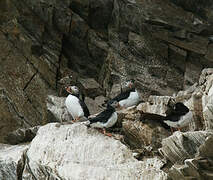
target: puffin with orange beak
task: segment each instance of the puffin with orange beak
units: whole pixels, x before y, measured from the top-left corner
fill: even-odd
[[[112,136],[112,134],[106,132],[106,128],[109,128],[114,126],[117,121],[117,113],[115,109],[118,105],[118,103],[117,101],[113,101],[110,105],[108,103],[107,107],[108,108],[95,116],[96,117],[90,118],[88,119],[87,126],[92,127],[97,129],[102,133],[107,136]]]
[[[122,109],[130,107],[136,105],[140,102],[140,97],[135,87],[135,85],[133,81],[134,80],[130,80],[125,83],[125,88],[126,90],[122,92],[118,95],[112,99],[107,103],[109,105],[113,103],[115,101],[117,101],[119,105],[117,106],[120,107]]]
[[[72,116],[74,120],[73,120],[74,122],[79,120],[80,118],[85,117],[87,118],[90,114],[88,108],[84,102],[78,97],[80,97],[80,93],[78,87],[76,86],[69,86],[65,88],[67,89],[66,90],[69,94],[66,99],[65,102],[65,106],[66,106],[68,111]]]

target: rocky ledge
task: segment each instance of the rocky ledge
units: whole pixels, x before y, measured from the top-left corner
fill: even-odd
[[[62,125],[58,123],[52,123],[39,128],[36,136],[29,145],[7,146],[1,145],[0,156],[0,166],[5,168],[0,170],[0,178],[9,180],[20,179],[26,180],[33,179],[62,179],[66,180],[77,179],[81,180],[88,179],[139,179],[142,177],[146,179],[167,179],[167,174],[160,169],[164,164],[160,158],[155,157],[140,161],[134,158],[133,153],[123,144],[118,140],[104,136],[104,135],[93,129],[89,129],[83,124],[79,123],[68,125]]]

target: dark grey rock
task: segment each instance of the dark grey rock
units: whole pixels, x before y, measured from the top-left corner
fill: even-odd
[[[38,130],[40,126],[35,126],[37,127],[34,127],[26,129],[21,128],[16,130],[12,132],[11,132],[5,136],[5,142],[8,144],[14,145],[28,142],[31,142],[34,137],[35,137]]]

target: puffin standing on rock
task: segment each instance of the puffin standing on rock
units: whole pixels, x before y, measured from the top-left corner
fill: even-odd
[[[128,81],[127,80],[125,87],[126,85],[127,90],[123,91],[118,95],[112,99],[108,102],[109,105],[115,101],[117,101],[119,104],[118,108],[119,106],[122,109],[130,107],[138,104],[140,100],[140,97],[138,93],[132,80]]]
[[[74,86],[69,86],[65,88],[67,89],[66,90],[69,94],[65,101],[65,106],[66,106],[68,111],[72,116],[74,120],[72,121],[74,122],[79,120],[80,118],[85,116],[87,118],[90,114],[88,109],[85,103],[79,98],[80,94],[78,87]]]
[[[109,133],[106,133],[106,132],[105,128],[109,128],[113,126],[117,121],[117,113],[115,109],[118,105],[118,103],[117,101],[113,101],[112,103],[107,105],[107,109],[100,113],[95,117],[87,119],[90,120],[86,122],[89,124],[86,124],[87,126],[96,128],[100,129],[98,128],[104,129],[99,131],[103,133],[103,134],[109,136],[113,136]]]
[[[174,128],[178,128],[178,130],[181,130],[179,129],[186,126],[192,121],[193,117],[193,113],[189,110],[190,109],[181,102],[179,102],[175,104],[173,109],[172,110],[164,119],[164,123],[165,123],[169,126]],[[171,130],[172,132],[172,129]]]

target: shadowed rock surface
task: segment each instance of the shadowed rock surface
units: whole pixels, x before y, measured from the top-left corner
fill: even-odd
[[[35,137],[38,130],[40,126],[37,126],[33,127],[25,129],[18,129],[15,131],[8,133],[6,137],[5,135],[5,143],[13,145],[29,142],[31,142],[34,137]]]

